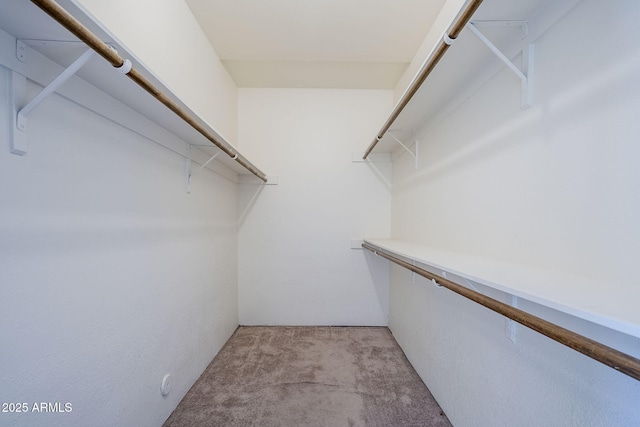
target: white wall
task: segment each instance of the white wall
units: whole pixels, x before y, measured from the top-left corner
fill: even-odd
[[[237,92],[235,83],[229,75],[184,0],[112,0],[108,1],[96,0],[73,0],[81,5],[134,53],[162,81],[187,105],[229,142],[235,145],[237,140]]]
[[[388,236],[390,219],[390,191],[383,178],[390,179],[390,163],[377,165],[381,173],[368,164],[352,162],[352,152],[361,152],[372,131],[383,121],[392,101],[392,91],[311,89],[239,89],[239,139],[243,152],[263,167],[279,177],[278,186],[241,185],[239,212],[239,292],[241,324],[304,325],[383,325],[387,323],[388,279],[383,262],[375,261],[370,269],[362,250],[349,249],[349,239],[370,236]]]
[[[402,96],[413,79],[430,54],[436,44],[441,40],[444,33],[449,27],[452,21],[460,11],[466,0],[446,0],[441,10],[412,60],[397,83],[394,90],[394,101],[398,101]]]
[[[53,402],[72,403],[72,413],[0,414],[0,425],[23,426],[160,426],[237,326],[237,271],[236,184],[205,169],[195,176],[191,195],[185,192],[184,158],[56,94],[48,99],[29,117],[29,153],[23,157],[9,154],[8,70],[0,67],[0,258],[0,392],[2,402],[27,403]],[[164,399],[159,388],[165,372],[173,375],[173,391]],[[171,146],[175,140],[169,136],[157,142]],[[141,129],[155,127],[140,118]]]
[[[519,83],[509,71],[502,70],[443,121],[430,123],[419,132],[421,167],[417,172],[405,154],[393,163],[392,236],[454,251],[542,269],[554,274],[573,273],[601,281],[603,287],[635,287],[640,241],[640,170],[637,166],[640,104],[640,36],[635,26],[640,16],[640,6],[634,0],[607,2],[585,0],[543,35],[536,44],[534,106],[522,112],[519,107]],[[521,327],[516,344],[507,341],[504,319],[422,281],[412,285],[410,272],[392,269],[390,327],[403,348],[455,426],[636,426],[640,424],[640,383]],[[523,307],[640,358],[640,341],[530,304]]]

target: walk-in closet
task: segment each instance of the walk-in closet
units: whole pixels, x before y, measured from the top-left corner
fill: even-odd
[[[640,8],[638,0],[109,0],[0,0],[0,426],[159,426],[594,427],[636,427],[640,425],[640,286],[635,278],[640,259]]]

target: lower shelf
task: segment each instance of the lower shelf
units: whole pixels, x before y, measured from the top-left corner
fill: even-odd
[[[401,257],[410,262],[415,262],[440,271],[446,275],[451,274],[465,279],[591,322],[640,339],[640,312],[637,308],[637,301],[640,301],[640,288],[615,288],[609,284],[593,281],[580,277],[552,273],[516,265],[496,262],[497,261],[455,253],[402,240],[367,238],[364,241],[371,245]]]

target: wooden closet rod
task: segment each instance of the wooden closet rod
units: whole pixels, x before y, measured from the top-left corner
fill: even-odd
[[[503,303],[411,264],[365,242],[362,247],[405,268],[430,280],[435,280],[440,285],[458,294],[546,336],[635,379],[640,381],[640,360],[617,350],[566,329],[526,312]]]
[[[254,175],[263,181],[267,181],[266,175],[254,166],[246,159],[230,146],[227,142],[210,132],[193,117],[156,87],[139,72],[132,67],[126,74],[128,77],[168,108],[208,140]],[[110,47],[53,0],[30,0],[105,59],[114,67],[119,68],[125,65],[125,61],[115,50]]]
[[[366,159],[394,122],[433,70],[449,48],[451,42],[455,40],[481,4],[483,0],[470,0],[457,19],[444,36],[450,39],[449,45],[443,38],[436,48],[422,66],[418,73],[394,108],[391,114],[378,133],[376,137],[369,146],[362,158]]]

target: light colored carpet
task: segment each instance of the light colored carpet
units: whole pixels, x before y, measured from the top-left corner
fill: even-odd
[[[449,427],[450,423],[406,358],[387,328],[365,327],[240,327],[225,345],[165,423],[164,427],[209,426],[297,426],[327,427],[350,426],[373,426],[386,427],[419,426]]]

